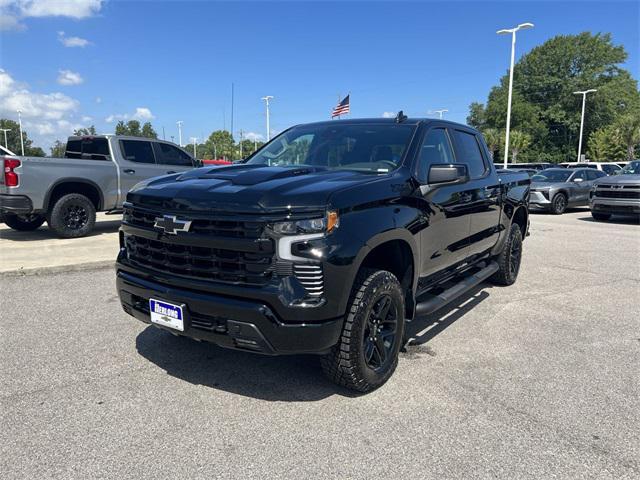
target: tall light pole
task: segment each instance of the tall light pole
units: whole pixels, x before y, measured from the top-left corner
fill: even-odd
[[[582,143],[584,122],[585,112],[586,98],[587,94],[592,93],[597,91],[597,89],[591,89],[583,91],[576,91],[572,93],[578,95],[578,94],[582,95],[582,108],[580,129],[579,140],[578,152],[577,161],[580,162],[581,153],[582,149]]]
[[[271,96],[266,96],[261,98],[261,99],[265,101],[266,107],[266,119],[267,137],[267,141],[271,140],[270,139],[270,116],[269,101],[275,97]]]
[[[431,113],[437,114],[439,115],[439,119],[443,119],[444,115],[444,113],[448,112],[448,109],[438,109],[440,110],[435,110]]]
[[[17,110],[18,117],[19,123],[20,136],[21,146],[21,155],[23,156],[25,155],[24,150],[23,132],[22,128],[21,117],[21,110]]]
[[[183,121],[177,121],[178,130],[179,136],[179,146],[182,147],[182,127]]]
[[[194,158],[197,158],[197,150],[196,143],[198,138],[196,137],[191,137],[190,140],[192,141],[194,154]]]
[[[7,131],[11,131],[11,129],[0,129],[0,130],[4,132],[4,138],[5,148],[9,149],[8,148],[7,133]]]
[[[522,23],[516,27],[509,29],[502,29],[495,32],[498,34],[512,34],[512,42],[509,77],[508,102],[507,111],[505,144],[504,161],[504,167],[506,170],[508,160],[510,127],[511,105],[512,100],[513,76],[515,54],[516,32],[522,29],[527,29],[535,26],[531,23]]]

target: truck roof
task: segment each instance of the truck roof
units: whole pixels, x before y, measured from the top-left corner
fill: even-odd
[[[87,138],[115,138],[123,140],[142,140],[162,142],[177,145],[173,142],[157,138],[153,138],[132,136],[111,134],[98,134],[94,135],[72,135],[67,138],[70,140],[79,140]]]
[[[358,118],[334,120],[328,120],[317,122],[313,122],[303,125],[325,125],[348,124],[397,124],[396,118],[390,118],[376,117],[374,118]],[[407,118],[402,121],[401,124],[413,125],[434,123],[443,124],[447,124],[453,126],[462,126],[466,128],[474,128],[463,124],[455,122],[433,118],[426,118],[417,117],[413,118]]]

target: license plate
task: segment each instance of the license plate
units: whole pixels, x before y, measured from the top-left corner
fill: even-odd
[[[184,327],[183,306],[176,305],[155,299],[150,299],[149,302],[151,322],[157,324],[181,331],[184,331]]]

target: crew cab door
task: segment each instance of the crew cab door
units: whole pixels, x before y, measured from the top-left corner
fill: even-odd
[[[120,171],[121,191],[123,200],[134,185],[143,180],[160,175],[165,174],[167,169],[165,165],[157,165],[156,158],[152,141],[143,139],[119,139],[117,148],[119,148],[121,155],[118,167]]]
[[[499,183],[497,174],[489,161],[489,154],[482,139],[475,131],[456,127],[451,130],[457,162],[468,164],[470,179],[464,193],[470,197],[467,207],[470,216],[469,247],[467,251],[470,256],[482,253],[492,248],[497,242],[499,237],[500,211],[500,197],[501,187]]]
[[[428,176],[431,165],[460,163],[455,157],[449,133],[446,126],[432,125],[425,133],[417,154],[416,167],[414,173],[421,186],[417,192],[418,204],[422,217],[420,222],[423,226],[420,232],[421,258],[420,272],[421,282],[429,283],[430,279],[436,277],[439,272],[443,272],[463,261],[468,254],[470,219],[470,205],[472,198],[467,184],[441,185],[429,185]]]
[[[195,160],[183,150],[171,144],[162,142],[154,142],[154,149],[157,163],[163,174],[170,174],[185,171],[194,168],[195,164]]]
[[[571,194],[568,200],[570,205],[582,205],[588,203],[588,194],[593,184],[593,180],[590,181],[588,177],[588,173],[587,169],[579,169],[569,178]]]

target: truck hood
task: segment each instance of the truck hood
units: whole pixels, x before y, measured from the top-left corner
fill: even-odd
[[[219,167],[203,167],[181,174],[159,177],[141,183],[128,193],[127,200],[134,204],[173,210],[193,210],[247,212],[256,213],[283,211],[314,211],[326,209],[333,192],[379,179],[379,175],[343,170],[332,170],[320,167],[307,166],[273,167],[258,165],[232,165]]]
[[[617,175],[605,177],[599,179],[593,183],[600,184],[613,184],[636,185],[640,185],[640,175],[632,174],[625,174],[623,175]]]

